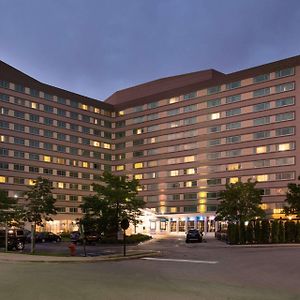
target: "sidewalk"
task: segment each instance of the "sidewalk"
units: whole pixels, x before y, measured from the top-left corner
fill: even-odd
[[[0,262],[35,262],[58,263],[86,263],[106,261],[115,261],[132,259],[136,259],[144,257],[155,256],[159,255],[160,253],[159,251],[139,250],[128,250],[125,256],[118,254],[98,256],[89,256],[85,257],[79,256],[54,256],[34,255],[19,253],[15,253],[11,252],[7,253],[0,253]]]

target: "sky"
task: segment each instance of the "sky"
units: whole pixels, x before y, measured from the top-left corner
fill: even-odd
[[[118,90],[160,78],[212,68],[222,72],[228,73],[282,59],[300,54],[300,0],[110,0],[0,0],[0,59],[42,82],[93,98],[103,100]]]

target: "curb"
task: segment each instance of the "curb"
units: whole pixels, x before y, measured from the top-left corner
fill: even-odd
[[[0,253],[0,262],[10,262],[17,263],[21,262],[40,263],[90,263],[110,261],[117,261],[135,259],[152,256],[156,256],[160,255],[160,251],[147,251],[140,253],[129,253],[125,256],[119,254],[115,255],[96,257],[59,257],[49,256],[45,256],[22,254]]]

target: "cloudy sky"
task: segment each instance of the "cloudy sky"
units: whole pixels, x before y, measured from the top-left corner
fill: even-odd
[[[300,0],[294,0],[0,0],[0,59],[43,82],[98,99],[104,99],[117,90],[159,78],[211,68],[227,73],[300,54]]]

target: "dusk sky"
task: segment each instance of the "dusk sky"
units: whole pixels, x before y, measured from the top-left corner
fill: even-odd
[[[228,73],[300,54],[300,0],[294,0],[137,0],[0,0],[0,59],[42,82],[94,98],[102,100],[118,90],[156,79],[211,68]]]

